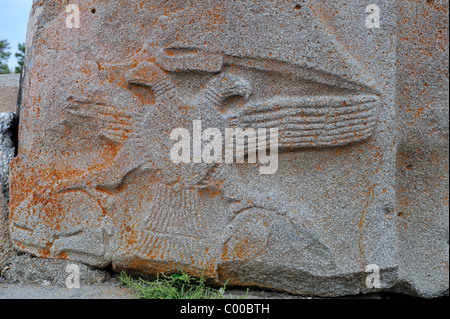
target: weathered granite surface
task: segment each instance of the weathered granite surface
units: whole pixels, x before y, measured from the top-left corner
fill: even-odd
[[[20,74],[0,74],[0,113],[16,112],[17,100],[17,95],[19,90],[19,86]]]
[[[3,194],[0,193],[0,272],[8,258],[10,257],[13,252],[13,249],[9,234],[9,225],[8,221],[9,217],[8,210],[8,206],[7,202],[4,198]]]
[[[398,147],[396,180],[399,241],[399,281],[406,283],[400,288],[422,296],[433,297],[448,294],[449,284],[449,181],[448,177],[449,161],[449,52],[448,48],[449,40],[448,1],[399,1],[401,15],[399,20],[398,67],[397,101],[398,105],[397,115],[398,123],[397,143]]]
[[[415,180],[413,176],[399,180],[397,125],[406,119],[397,117],[398,90],[397,57],[400,20],[407,11],[400,11],[395,2],[383,2],[381,28],[367,29],[366,1],[353,1],[343,6],[341,1],[152,1],[85,1],[80,1],[80,28],[66,28],[66,3],[35,1],[30,17],[24,73],[18,157],[12,163],[10,228],[15,248],[40,257],[67,259],[101,267],[111,265],[113,269],[144,273],[184,271],[234,285],[262,287],[309,295],[335,296],[384,291],[399,291],[430,297],[448,293],[448,249],[439,243],[435,256],[447,261],[447,275],[440,269],[430,275],[436,283],[424,280],[419,265],[407,270],[415,228],[401,230],[403,212],[398,209],[410,190],[403,192]],[[176,164],[171,161],[171,131],[183,127],[192,132],[194,120],[202,120],[202,128],[279,128],[278,170],[274,174],[260,175],[259,163]],[[368,265],[375,265],[381,270],[380,287],[370,288],[366,282]],[[433,242],[434,229],[426,230],[419,255]],[[448,202],[432,199],[440,216],[448,216]],[[448,184],[448,165],[441,171],[447,176],[439,186],[439,193]],[[448,223],[439,225],[440,234],[448,230]],[[449,105],[443,100],[436,103],[443,109]]]
[[[9,166],[11,161],[14,157],[15,148],[11,138],[11,134],[10,130],[14,123],[15,119],[15,113],[0,113],[0,268],[12,252],[12,245],[9,234],[9,212],[8,208],[9,194],[9,181],[10,173]]]
[[[10,175],[9,170],[10,162],[14,157],[15,153],[15,149],[14,144],[12,140],[13,139],[11,131],[15,123],[15,113],[0,113],[0,175],[1,191],[5,199],[9,201],[9,177]]]
[[[0,283],[17,284],[28,284],[45,285],[55,287],[67,287],[67,279],[71,272],[68,266],[77,265],[79,273],[79,287],[73,289],[78,289],[82,286],[90,286],[108,281],[111,277],[110,273],[106,271],[97,269],[80,263],[76,263],[66,260],[51,260],[39,258],[30,258],[30,256],[14,254],[7,259],[6,266],[1,271]]]

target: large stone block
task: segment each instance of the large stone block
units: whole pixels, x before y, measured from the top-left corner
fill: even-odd
[[[84,1],[79,1],[80,23],[66,12],[65,2],[34,2],[30,18],[24,72],[18,157],[12,163],[10,228],[16,249],[41,257],[69,259],[97,266],[152,274],[182,270],[234,285],[256,286],[304,294],[335,296],[396,289],[399,285],[398,222],[396,207],[396,72],[397,8],[394,2],[383,2],[381,28],[369,28],[366,22],[377,10],[366,12],[368,2],[360,0],[342,5],[341,1],[127,1]],[[208,136],[198,138],[199,126],[221,136],[229,128],[240,128],[259,133],[261,129],[278,128],[277,161],[268,175],[262,153],[271,149],[261,146],[256,163],[252,163],[251,142],[244,145],[243,156],[232,157],[232,164],[221,157],[231,149],[227,141],[213,149],[217,160],[211,161]],[[174,146],[179,144],[170,137],[175,130],[189,134],[187,162],[174,162]],[[380,286],[366,284],[367,269],[380,270]]]
[[[449,115],[448,48],[449,40],[448,1],[400,1],[399,6],[401,14],[399,19],[398,70],[397,98],[398,102],[397,116],[398,120],[397,191],[397,208],[399,216],[399,252],[400,268],[399,279],[403,283],[401,290],[433,298],[448,293],[449,283],[449,209],[448,205],[449,191],[448,169],[449,161]]]

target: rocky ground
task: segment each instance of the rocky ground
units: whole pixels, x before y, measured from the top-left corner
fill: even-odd
[[[76,264],[80,270],[80,287],[71,289],[66,287],[66,281],[68,274],[66,271],[68,265],[74,264],[71,262],[60,260],[49,260],[37,258],[24,254],[15,254],[9,258],[1,270],[0,277],[0,299],[132,299],[136,298],[132,290],[121,285],[117,275],[108,271],[96,269],[82,264]],[[318,299],[317,297],[299,296],[271,291],[251,290],[247,295],[247,299]],[[369,295],[351,296],[344,298],[361,299],[373,299],[408,298],[407,296],[399,296],[379,294],[371,294]],[[239,298],[245,295],[246,291],[235,289],[227,289],[227,295],[231,298]]]
[[[105,283],[86,286],[82,286],[78,289],[69,289],[65,287],[46,286],[45,284],[38,285],[38,284],[0,284],[0,299],[134,299],[133,292],[129,289],[121,286],[117,280],[112,280]]]

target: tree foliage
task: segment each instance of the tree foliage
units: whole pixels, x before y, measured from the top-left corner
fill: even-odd
[[[7,40],[0,40],[0,74],[9,74],[10,72],[7,62],[9,60],[11,53],[8,51],[10,48],[9,44]]]
[[[21,73],[21,71],[23,67],[25,55],[25,43],[19,43],[18,46],[18,51],[19,52],[15,53],[15,56],[19,65],[15,67],[15,73]]]

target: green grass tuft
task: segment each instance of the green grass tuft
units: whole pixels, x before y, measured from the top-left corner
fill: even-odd
[[[159,275],[155,281],[146,281],[141,278],[134,279],[122,271],[119,277],[121,284],[134,290],[138,299],[225,299],[225,293],[227,282],[222,288],[218,289],[212,288],[205,285],[205,279],[203,273],[198,280],[183,272],[180,274],[174,274],[170,276],[162,275],[161,279]],[[243,297],[246,298],[247,294]]]

